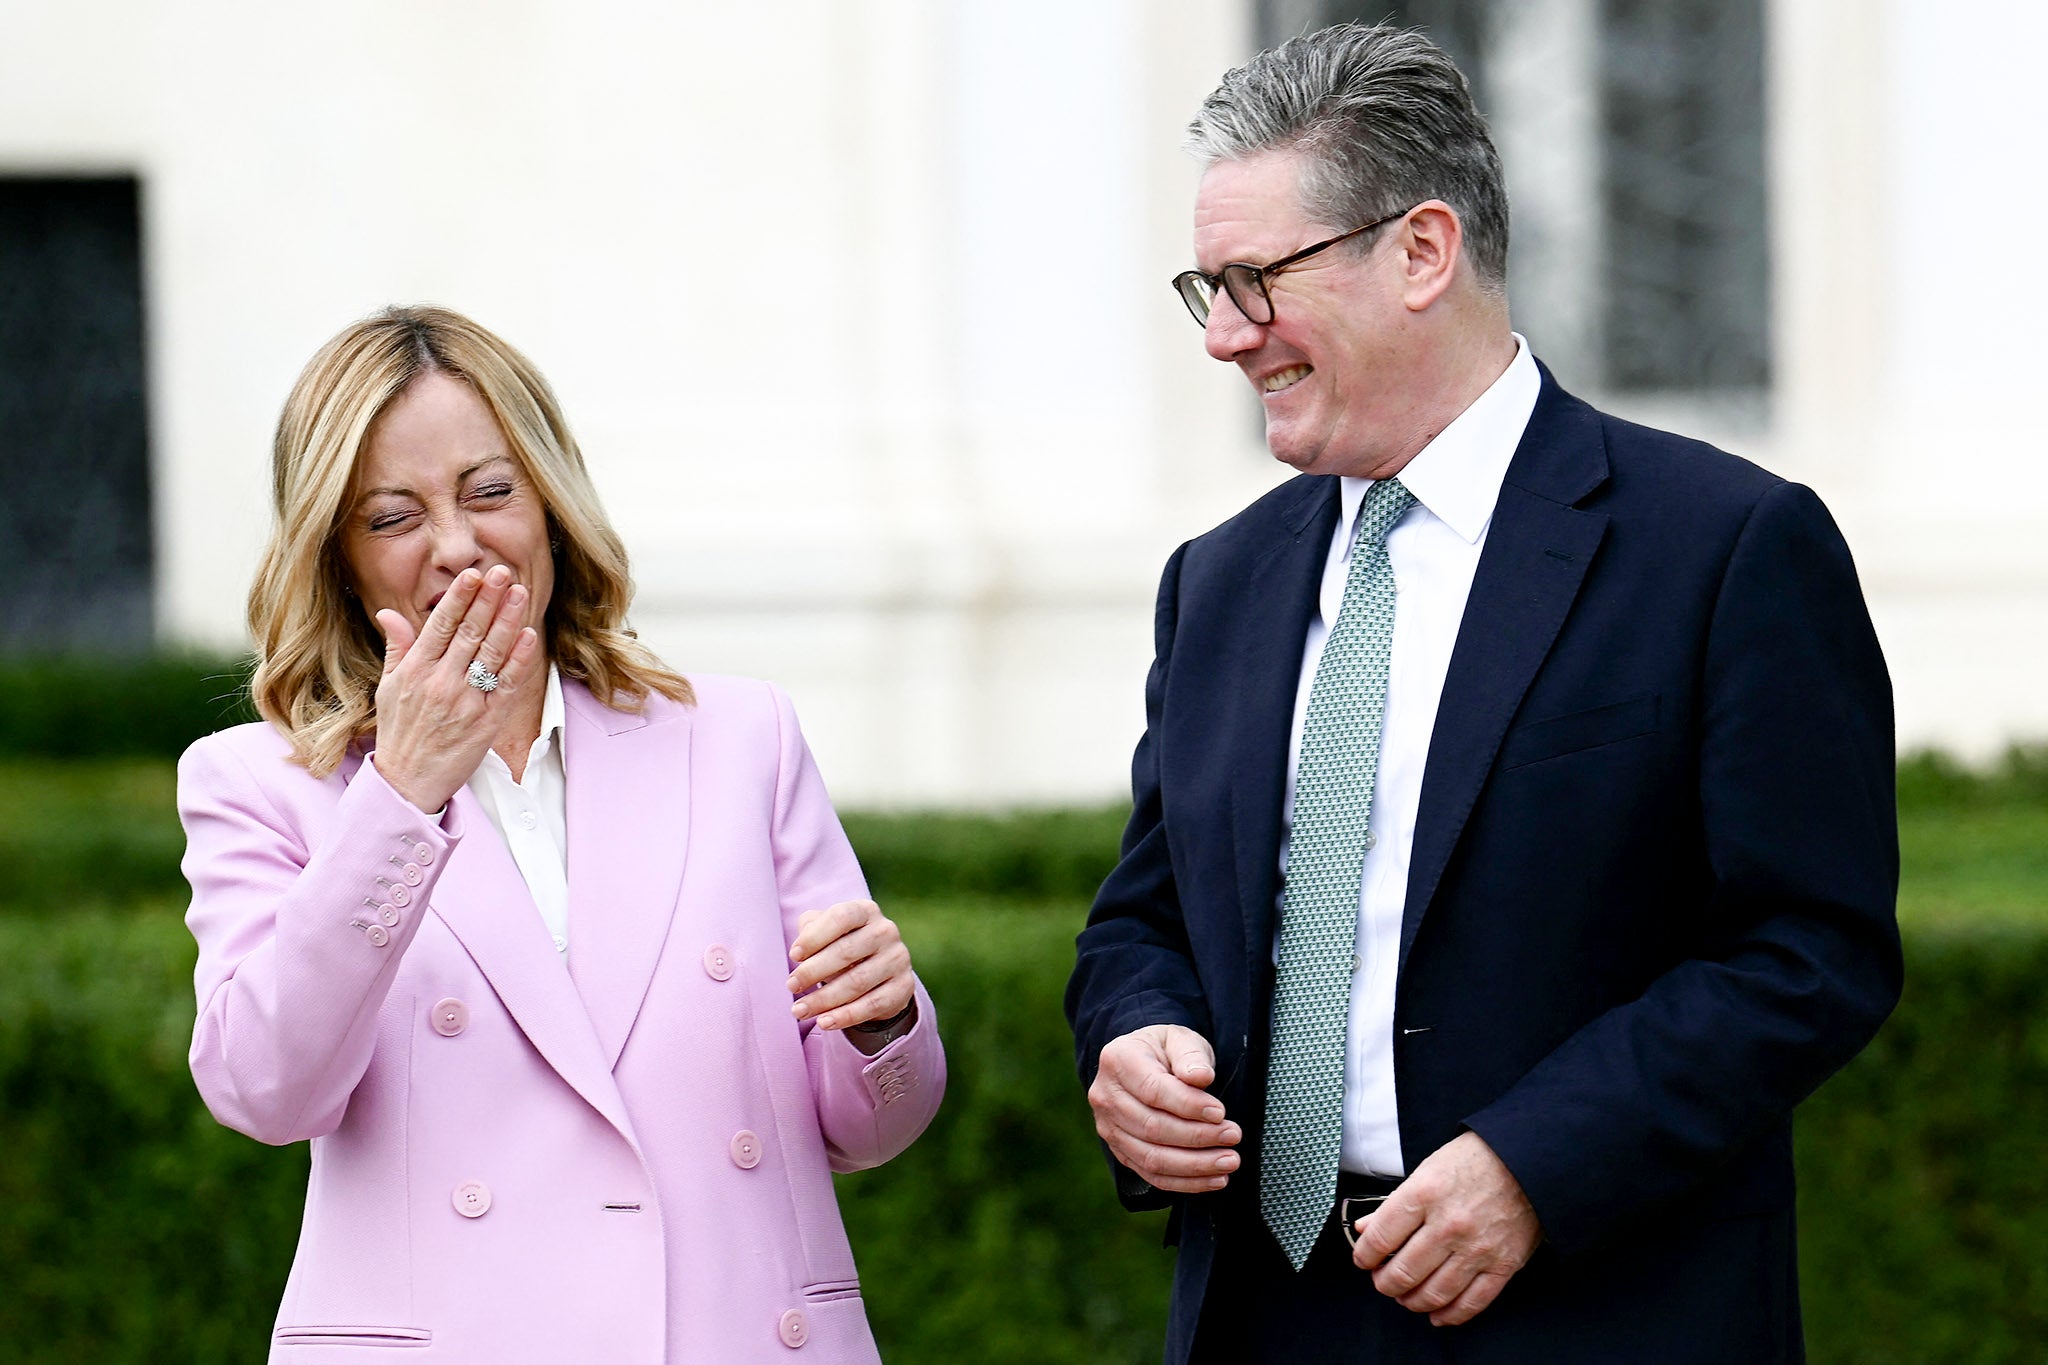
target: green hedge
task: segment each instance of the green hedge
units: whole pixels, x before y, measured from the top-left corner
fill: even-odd
[[[0,661],[0,755],[49,758],[175,756],[196,737],[254,718],[245,691],[251,660],[174,654],[132,657],[76,656]]]
[[[169,900],[120,914],[20,915],[0,920],[0,1296],[0,1341],[21,1365],[256,1359],[288,1265],[306,1173],[304,1149],[271,1150],[212,1125],[185,1074],[192,951]],[[1070,1065],[1057,1001],[1082,907],[922,902],[897,906],[941,1011],[954,1079],[933,1130],[897,1163],[840,1181],[878,1337],[894,1365],[1156,1360],[1170,1267],[1158,1217],[1131,1218],[1115,1208]],[[1907,999],[1878,1042],[1802,1110],[1799,1140],[1807,1329],[1815,1365],[2039,1365],[2048,1335],[2048,1279],[2037,1246],[2048,1199],[2048,1008],[2048,932],[1978,937],[1911,935]]]

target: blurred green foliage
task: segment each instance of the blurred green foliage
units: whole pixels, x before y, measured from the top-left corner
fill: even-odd
[[[245,691],[252,660],[198,655],[151,655],[132,657],[71,656],[0,660],[0,756],[63,758],[130,756],[175,757],[196,737],[255,718]]]
[[[184,1063],[193,1010],[171,766],[162,756],[62,763],[46,758],[0,758],[0,847],[12,875],[0,887],[0,1313],[0,1356],[27,1365],[257,1359],[290,1261],[306,1177],[305,1148],[269,1149],[214,1125],[195,1096]],[[847,816],[876,891],[903,925],[940,1009],[953,1072],[948,1100],[929,1134],[895,1163],[839,1182],[878,1337],[892,1363],[1156,1360],[1172,1264],[1158,1215],[1134,1218],[1117,1209],[1073,1070],[1058,1001],[1089,895],[1114,856],[1120,811]],[[2048,1195],[2048,751],[2018,750],[1989,772],[1916,756],[1899,773],[1909,980],[1903,1005],[1875,1043],[1800,1112],[1801,1254],[1809,1344],[1815,1365],[2040,1364],[2048,1337],[2048,1271],[2033,1247]]]

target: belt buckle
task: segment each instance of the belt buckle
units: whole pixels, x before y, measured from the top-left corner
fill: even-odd
[[[1339,1198],[1336,1210],[1340,1228],[1349,1245],[1356,1248],[1358,1238],[1355,1224],[1358,1220],[1376,1211],[1391,1194],[1365,1196],[1348,1196]]]

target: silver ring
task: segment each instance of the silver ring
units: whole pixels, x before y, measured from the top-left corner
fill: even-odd
[[[495,691],[500,685],[499,675],[482,664],[480,659],[473,659],[467,670],[466,679],[470,685],[486,693]]]

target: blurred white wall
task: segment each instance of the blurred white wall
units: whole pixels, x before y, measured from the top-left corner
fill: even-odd
[[[1165,280],[1185,264],[1194,171],[1177,149],[1186,117],[1252,40],[1249,0],[807,0],[776,6],[540,0],[349,0],[322,8],[227,0],[0,0],[0,174],[132,172],[143,182],[161,629],[168,640],[238,648],[242,597],[265,529],[268,431],[299,365],[343,323],[391,301],[437,301],[469,312],[529,352],[557,385],[639,569],[641,633],[684,669],[766,674],[791,689],[837,796],[856,803],[1010,803],[1114,798],[1140,725],[1153,585],[1166,553],[1279,479],[1236,377],[1210,361]],[[2048,129],[2028,82],[2048,18],[2031,0],[1882,0],[1781,0],[1772,7],[1770,76],[1779,376],[1767,426],[1705,433],[1821,489],[1851,535],[1897,677],[1902,740],[1985,752],[2010,736],[2048,734],[2048,697],[2031,681],[2048,661],[2048,480],[2025,335],[2048,287],[2021,260],[2045,197],[2032,150]],[[1559,118],[1523,84],[1528,119]]]

